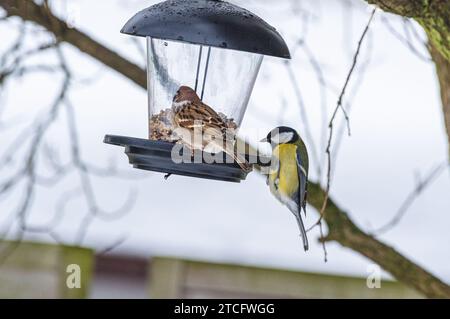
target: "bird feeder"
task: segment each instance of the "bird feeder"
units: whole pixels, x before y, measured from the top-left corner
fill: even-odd
[[[105,143],[123,146],[131,164],[136,168],[173,174],[235,182],[245,179],[248,171],[242,170],[238,164],[227,161],[223,163],[191,162],[174,162],[172,155],[173,147],[178,144],[173,140],[174,125],[173,120],[174,112],[172,106],[176,92],[182,85],[193,89],[203,103],[211,107],[221,118],[231,132],[235,134],[240,128],[264,55],[290,59],[289,50],[284,40],[276,30],[262,19],[247,10],[227,2],[216,0],[168,0],[152,6],[138,13],[127,22],[121,32],[127,34],[146,38],[147,53],[148,93],[148,119],[149,131],[147,139],[109,135],[105,136]],[[223,154],[224,158],[229,155]]]

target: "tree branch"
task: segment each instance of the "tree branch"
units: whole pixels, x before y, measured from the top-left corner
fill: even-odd
[[[31,21],[43,27],[55,35],[58,41],[70,43],[75,47],[126,77],[140,86],[146,88],[146,75],[143,69],[137,65],[129,61],[118,54],[90,37],[86,34],[76,29],[68,27],[67,23],[58,18],[44,5],[37,5],[31,0],[0,0],[0,6],[3,7],[9,16],[17,16],[26,21]]]
[[[436,277],[402,255],[394,249],[364,232],[354,224],[345,211],[340,209],[330,197],[323,217],[329,227],[329,233],[325,239],[337,241],[342,245],[360,253],[378,264],[400,281],[407,285],[416,289],[427,297],[440,298],[450,298],[450,287]],[[69,29],[65,23],[54,16],[45,14],[42,7],[24,0],[0,0],[0,5],[6,10],[9,15],[16,15],[27,21],[32,21],[46,28],[57,36],[60,41],[68,42],[102,63],[112,68],[143,88],[146,89],[146,76],[145,71],[99,43],[79,30]],[[325,191],[316,183],[309,183],[309,203],[319,211],[324,201]]]

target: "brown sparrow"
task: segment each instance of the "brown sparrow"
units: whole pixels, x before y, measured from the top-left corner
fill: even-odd
[[[183,143],[193,149],[199,149],[203,151],[207,147],[213,147],[218,150],[226,153],[232,157],[244,171],[250,171],[251,167],[244,157],[234,151],[234,136],[230,137],[227,133],[228,126],[220,115],[209,106],[203,103],[196,93],[192,88],[185,86],[181,86],[177,92],[173,99],[172,109],[174,114],[174,123],[176,128],[186,129],[189,134],[180,134],[179,136]],[[200,139],[194,138],[194,130],[200,131],[202,135]]]

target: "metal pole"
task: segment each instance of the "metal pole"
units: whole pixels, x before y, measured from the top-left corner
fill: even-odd
[[[203,100],[204,93],[205,89],[206,80],[208,71],[208,67],[210,58],[211,51],[211,47],[209,47],[208,50],[207,58],[206,63],[204,75],[202,90],[201,95],[201,100]]]
[[[200,47],[198,61],[196,76],[195,85],[195,90],[197,93],[198,83],[199,75],[201,62],[202,58],[202,54],[203,46],[201,45]]]

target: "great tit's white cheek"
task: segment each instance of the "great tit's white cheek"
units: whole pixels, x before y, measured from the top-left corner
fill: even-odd
[[[277,134],[271,136],[271,138],[270,138],[272,143],[275,144],[280,144],[280,136],[277,132]]]
[[[274,143],[278,144],[289,143],[293,138],[293,133],[291,132],[284,132],[277,134],[271,138]]]

